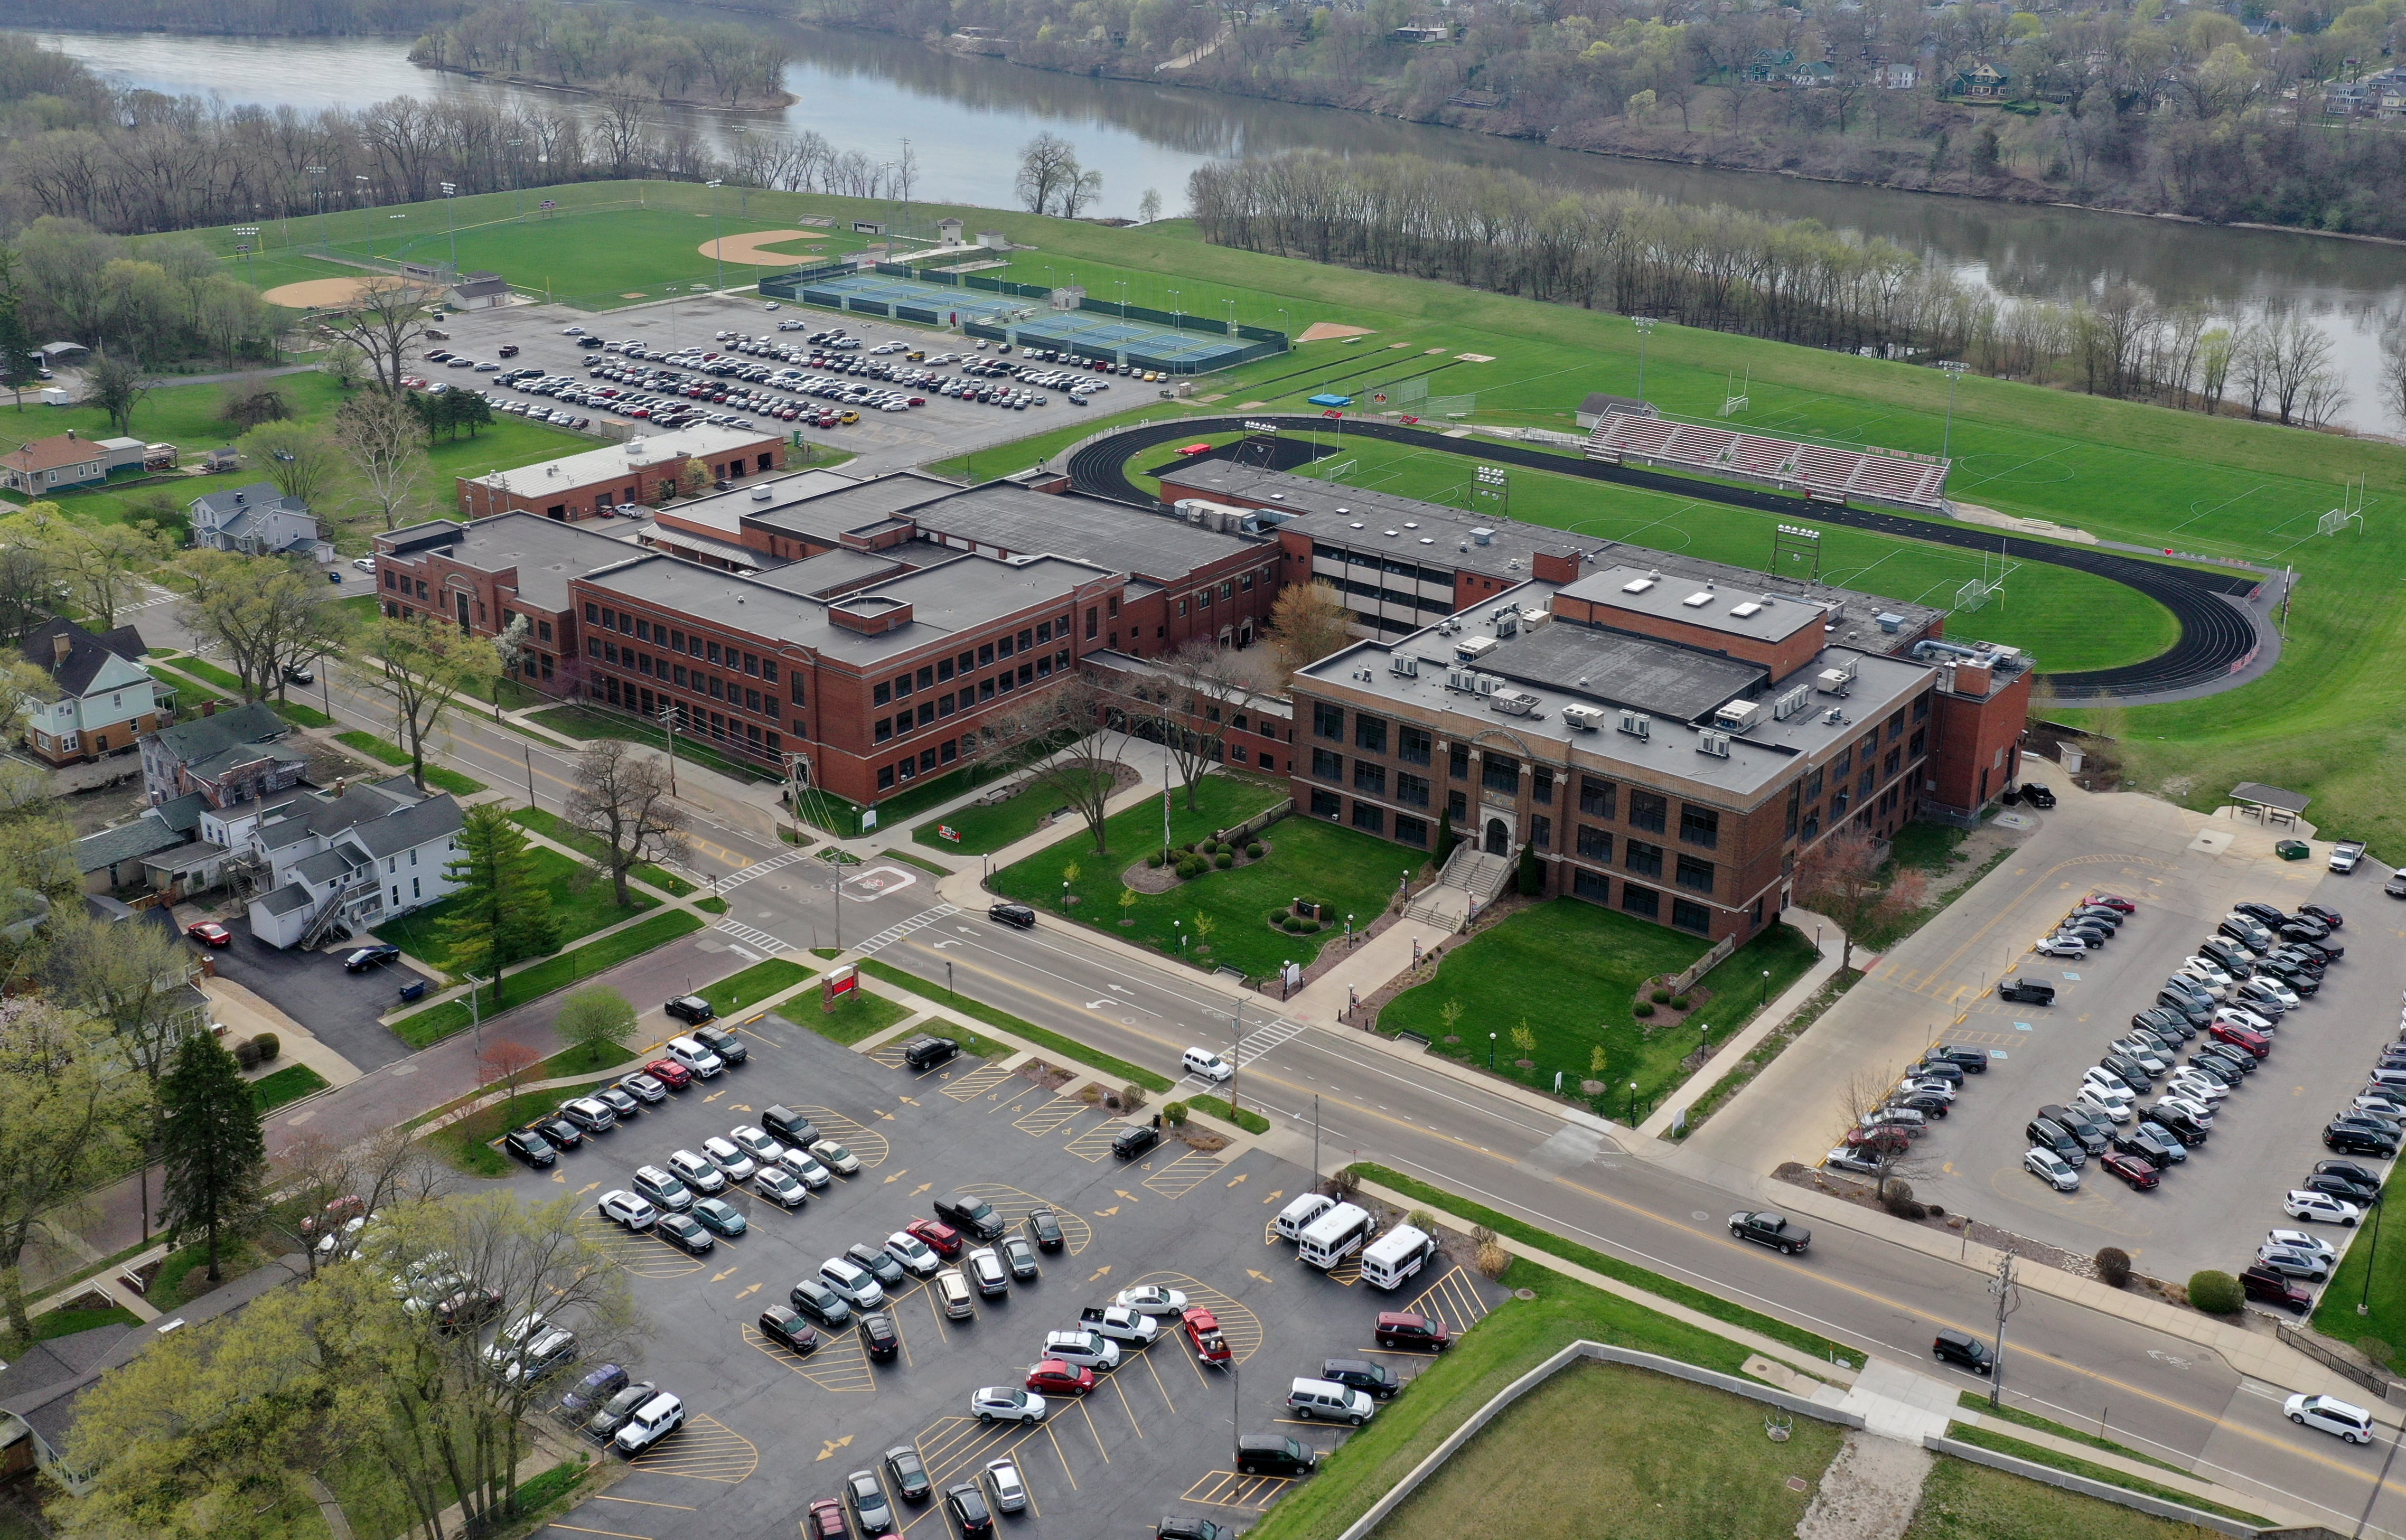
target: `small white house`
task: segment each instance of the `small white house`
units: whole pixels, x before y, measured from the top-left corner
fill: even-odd
[[[256,938],[279,948],[308,947],[337,932],[355,934],[448,896],[457,886],[446,876],[463,822],[460,807],[449,794],[423,797],[404,776],[382,783],[304,793],[283,803],[229,816],[204,814],[205,835],[239,842],[255,895],[248,905]]]
[[[232,490],[212,492],[196,499],[189,505],[194,544],[253,555],[269,555],[294,552],[315,555],[321,537],[318,520],[302,500],[286,495],[271,482],[261,482]]]

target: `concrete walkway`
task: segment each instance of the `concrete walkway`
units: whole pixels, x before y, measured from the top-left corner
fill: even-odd
[[[1792,906],[1782,912],[1781,921],[1816,939],[1819,951],[1817,962],[1739,1034],[1723,1045],[1698,1071],[1674,1092],[1636,1130],[1641,1138],[1664,1137],[1675,1123],[1721,1079],[1728,1067],[1735,1064],[1790,1019],[1839,972],[1845,949],[1844,934],[1836,923]],[[1868,967],[1875,958],[1858,949],[1858,957]]]
[[[316,1037],[307,1027],[245,986],[224,978],[205,975],[194,982],[210,1000],[213,1019],[226,1024],[228,1041],[272,1032],[279,1040],[278,1059],[262,1067],[262,1076],[290,1064],[303,1064],[316,1072],[333,1089],[358,1081],[362,1073],[356,1066]]]

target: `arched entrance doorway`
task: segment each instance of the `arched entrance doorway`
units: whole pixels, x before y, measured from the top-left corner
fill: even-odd
[[[1501,856],[1508,852],[1509,833],[1507,824],[1499,817],[1491,817],[1487,822],[1484,844],[1485,853]]]

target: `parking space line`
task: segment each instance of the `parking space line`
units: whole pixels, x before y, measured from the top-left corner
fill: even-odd
[[[555,1519],[546,1527],[583,1533],[614,1537],[614,1540],[652,1540],[649,1536],[635,1535],[623,1532],[616,1532],[569,1524]]]
[[[1436,1317],[1466,1329],[1483,1320],[1491,1309],[1460,1266],[1455,1266],[1440,1276],[1422,1293],[1411,1301],[1408,1308],[1416,1313]]]
[[[1213,1156],[1197,1152],[1187,1152],[1145,1179],[1141,1184],[1147,1189],[1172,1199],[1182,1197],[1197,1186],[1220,1174],[1224,1168],[1224,1163]]]
[[[1152,1352],[1148,1350],[1142,1356],[1143,1363],[1171,1413],[1175,1414],[1177,1408],[1174,1401],[1153,1364]],[[1181,1349],[1180,1356],[1185,1359],[1188,1355]]]
[[[1048,1425],[1045,1429],[1046,1437],[1051,1444],[1073,1491],[1081,1491],[1075,1476],[1052,1428]]]
[[[1092,1163],[1098,1163],[1110,1154],[1112,1139],[1116,1137],[1114,1121],[1106,1119],[1074,1136],[1064,1148],[1067,1152]]]
[[[1291,1478],[1246,1475],[1225,1470],[1212,1470],[1183,1492],[1181,1501],[1261,1512],[1267,1509],[1291,1482]]]
[[[698,1511],[691,1505],[672,1504],[621,1497],[606,1494],[596,1494],[592,1500],[676,1509],[682,1511]]]
[[[741,1328],[745,1343],[824,1390],[835,1393],[876,1391],[876,1380],[856,1333],[825,1334],[822,1347],[809,1356],[799,1355],[773,1342],[748,1322]]]
[[[1140,1440],[1146,1436],[1142,1427],[1138,1420],[1116,1374],[1107,1381],[1118,1399],[1130,1423],[1132,1429]]]
[[[973,1100],[1013,1077],[1015,1072],[998,1064],[983,1066],[965,1074],[943,1087],[942,1095],[964,1103]]]
[[[964,1184],[957,1191],[986,1200],[1008,1225],[1019,1226],[1036,1207],[1052,1208],[1063,1232],[1065,1256],[1076,1256],[1084,1252],[1092,1239],[1092,1227],[1083,1216],[1062,1203],[1013,1187],[998,1184]]]
[[[848,1116],[821,1106],[807,1105],[799,1109],[819,1125],[823,1135],[847,1146],[860,1161],[864,1170],[882,1166],[891,1154],[890,1144],[885,1137]]]
[[[1111,1463],[1107,1448],[1100,1436],[1099,1431],[1094,1424],[1085,1402],[1083,1398],[1077,1403],[1081,1415],[1106,1465]]]
[[[696,1414],[674,1437],[630,1462],[630,1468],[654,1474],[670,1475],[729,1485],[740,1484],[757,1470],[758,1456],[756,1445],[707,1414]]]
[[[1362,1262],[1360,1252],[1356,1251],[1343,1260],[1334,1267],[1327,1269],[1325,1276],[1341,1286],[1351,1287],[1359,1280]]]
[[[705,1264],[647,1233],[631,1232],[589,1215],[581,1218],[578,1224],[586,1238],[604,1256],[635,1277],[657,1279],[673,1279],[701,1271]]]
[[[1233,1362],[1241,1364],[1249,1361],[1264,1341],[1264,1332],[1259,1316],[1248,1306],[1189,1275],[1173,1271],[1153,1271],[1135,1279],[1135,1284],[1161,1284],[1178,1289],[1188,1296],[1189,1303],[1210,1310],[1219,1321],[1223,1337],[1230,1347]]]
[[[1025,1113],[1014,1122],[1014,1126],[1034,1137],[1047,1137],[1056,1132],[1087,1109],[1083,1102],[1077,1097],[1055,1095],[1042,1106]]]

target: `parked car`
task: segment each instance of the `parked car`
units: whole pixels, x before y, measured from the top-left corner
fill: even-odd
[[[1031,1423],[1042,1421],[1047,1406],[1041,1395],[1015,1387],[987,1387],[973,1392],[969,1402],[969,1412],[982,1423],[999,1420]]]
[[[1932,1349],[1934,1357],[1945,1363],[1951,1363],[1983,1376],[1988,1376],[1993,1370],[1993,1356],[1988,1345],[1965,1333],[1952,1329],[1943,1329],[1936,1334]]]
[[[616,1190],[603,1194],[597,1206],[600,1215],[633,1232],[650,1228],[658,1219],[659,1211],[652,1203],[628,1191]]]
[[[1449,1329],[1441,1320],[1408,1312],[1380,1312],[1374,1324],[1374,1339],[1380,1348],[1440,1351],[1449,1345],[1451,1338]]]
[[[773,1304],[761,1310],[757,1324],[763,1335],[780,1346],[798,1354],[806,1355],[816,1350],[821,1341],[818,1332],[800,1312],[789,1306]]]
[[[698,1256],[709,1253],[715,1248],[715,1241],[710,1232],[688,1213],[669,1213],[663,1215],[655,1227],[655,1233],[661,1236],[689,1254]]]
[[[2238,1276],[2245,1299],[2288,1309],[2301,1317],[2312,1307],[2312,1297],[2304,1289],[2275,1270],[2259,1264],[2243,1269]]]
[[[2152,1190],[2159,1185],[2160,1178],[2155,1166],[2134,1154],[2116,1150],[2101,1156],[2100,1167],[2137,1191]]]
[[[2284,1210],[2290,1218],[2333,1223],[2345,1228],[2354,1228],[2362,1217],[2363,1210],[2354,1203],[2322,1193],[2306,1189],[2296,1189],[2285,1194]]]
[[[663,1008],[670,1016],[692,1024],[713,1020],[716,1012],[707,1000],[697,995],[686,995],[668,1000]]]
[[[889,1448],[883,1453],[882,1462],[894,1492],[908,1503],[925,1502],[932,1494],[933,1487],[919,1452],[914,1446],[905,1444]]]
[[[346,971],[356,973],[396,961],[402,954],[399,946],[387,943],[377,943],[355,950],[344,959],[343,966]]]
[[[2045,1180],[2058,1192],[2069,1192],[2077,1190],[2080,1180],[2078,1173],[2055,1151],[2044,1148],[2033,1148],[2026,1152],[2023,1163],[2025,1169]]]
[[[233,934],[226,926],[214,921],[200,921],[187,927],[185,934],[191,939],[211,948],[221,949],[231,944]]]

